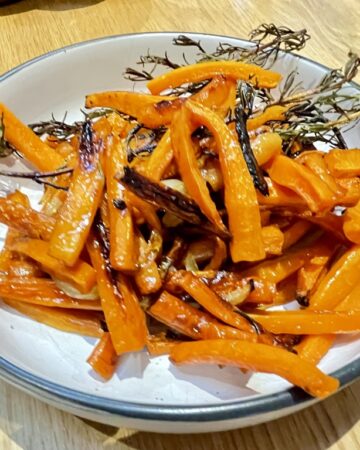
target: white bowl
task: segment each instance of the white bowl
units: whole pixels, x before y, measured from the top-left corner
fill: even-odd
[[[255,424],[280,417],[301,409],[317,401],[300,390],[293,387],[278,377],[264,374],[244,375],[236,368],[200,367],[174,367],[165,356],[149,358],[145,352],[122,357],[116,375],[105,384],[92,372],[86,362],[96,340],[61,332],[37,323],[4,306],[0,310],[0,377],[25,391],[61,409],[89,419],[117,426],[129,427],[148,431],[186,433],[227,430]],[[115,36],[78,44],[49,53],[26,63],[0,77],[0,99],[26,123],[49,119],[52,113],[59,119],[67,112],[67,121],[80,119],[86,93],[114,89],[144,89],[143,85],[124,80],[122,74],[127,66],[136,66],[136,61],[150,49],[153,53],[163,55],[166,50],[171,58],[181,62],[184,47],[172,47],[172,40],[179,33],[156,33]],[[339,378],[343,387],[360,375],[360,340],[350,336],[339,340],[319,365],[323,370]],[[297,65],[300,79],[309,87],[329,70],[313,61],[291,55],[282,55],[273,67],[285,75]],[[220,41],[246,46],[249,42],[226,37],[200,34],[187,34],[212,51]],[[36,185],[27,182],[23,187],[34,201],[41,194]],[[360,137],[358,125],[346,136],[349,146],[354,146]],[[195,51],[185,48],[189,60],[195,55]],[[0,230],[4,237],[5,227]]]

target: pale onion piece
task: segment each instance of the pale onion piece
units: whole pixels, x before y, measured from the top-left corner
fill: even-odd
[[[185,256],[184,263],[186,271],[195,272],[196,272],[200,269],[199,268],[193,254],[189,253]]]
[[[167,180],[162,180],[161,183],[168,187],[177,191],[185,195],[187,195],[187,191],[184,182],[178,179],[165,179]]]
[[[88,301],[94,300],[94,301],[99,299],[99,294],[98,290],[97,285],[94,286],[90,292],[84,294],[80,292],[74,287],[70,284],[66,282],[60,280],[55,277],[52,277],[57,287],[61,290],[67,295],[73,298],[80,300],[90,300]]]
[[[227,292],[223,292],[219,293],[219,294],[221,298],[234,306],[236,306],[244,302],[250,293],[251,291],[251,287],[250,283],[247,283],[243,286],[239,286],[233,290]]]

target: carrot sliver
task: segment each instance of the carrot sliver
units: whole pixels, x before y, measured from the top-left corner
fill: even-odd
[[[170,355],[170,359],[177,364],[206,364],[229,365],[251,370],[255,370],[261,372],[277,374],[292,383],[300,387],[315,397],[325,397],[336,391],[339,386],[339,380],[326,375],[315,366],[292,353],[278,347],[272,347],[263,344],[231,340],[205,340],[195,342],[183,343],[178,345],[171,350]]]
[[[113,345],[110,334],[111,333],[105,332],[97,344],[87,361],[96,373],[106,380],[110,379],[114,373],[116,369],[116,365],[118,358]]]
[[[213,78],[220,75],[227,77],[234,80],[243,80],[253,84],[259,87],[263,87],[272,88],[277,86],[281,78],[280,74],[263,69],[259,66],[233,61],[212,61],[200,64],[188,65],[171,71],[157,77],[147,83],[147,86],[151,93],[155,95],[160,93],[166,89],[176,87],[186,83],[190,83],[197,82]]]

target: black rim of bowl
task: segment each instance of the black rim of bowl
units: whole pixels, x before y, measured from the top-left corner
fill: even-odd
[[[74,407],[79,411],[89,411],[136,419],[149,420],[192,422],[222,421],[242,418],[275,412],[284,409],[299,409],[317,401],[296,386],[284,391],[273,394],[218,404],[187,406],[189,405],[174,405],[144,404],[110,399],[89,394],[62,386],[32,374],[16,366],[0,356],[0,377],[11,384],[48,402],[59,402],[59,407],[63,406]],[[180,34],[185,34],[205,37],[209,36],[221,39],[230,39],[245,44],[249,44],[247,40],[229,36],[217,35],[205,33],[182,32],[155,32],[153,33],[135,33],[109,36],[90,40],[77,43],[54,50],[34,58],[12,69],[0,76],[0,83],[29,66],[47,58],[65,51],[103,41],[108,41],[114,39],[126,39],[130,37],[153,36],[176,36]],[[330,374],[339,379],[342,388],[356,380],[360,375],[360,358]],[[326,66],[300,55],[293,55],[299,58],[328,71],[332,70]],[[360,90],[358,83],[352,82],[353,86]]]

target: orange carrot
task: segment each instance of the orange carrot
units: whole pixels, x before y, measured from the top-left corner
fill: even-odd
[[[172,281],[183,289],[199,303],[200,305],[214,316],[227,324],[244,331],[251,332],[255,332],[247,319],[238,314],[230,304],[224,301],[213,292],[202,280],[197,278],[190,272],[187,272],[176,272],[172,277]]]
[[[251,313],[251,317],[263,326],[267,330],[276,334],[298,334],[315,335],[337,333],[350,333],[360,331],[360,311],[356,312],[352,311],[349,312],[341,311],[332,312],[328,311],[297,310],[299,311],[278,311],[260,312]]]
[[[124,208],[120,210],[115,206],[117,201],[124,201],[124,190],[120,184],[115,180],[115,175],[122,170],[124,164],[128,164],[125,152],[118,135],[114,133],[107,138],[106,153],[106,182],[107,200],[109,213],[110,231],[110,261],[112,268],[121,271],[135,271],[138,252],[138,243],[135,235],[133,218],[125,202]]]
[[[359,149],[347,149],[346,151],[334,149],[328,152],[324,157],[327,166],[331,174],[335,177],[341,177],[346,178],[360,176],[360,153]]]
[[[149,256],[150,248],[149,244],[145,240],[142,236],[138,237],[140,256],[139,255],[140,267],[134,275],[134,279],[141,293],[145,295],[150,294],[156,292],[161,288],[162,282],[158,268],[154,259]]]
[[[118,358],[113,345],[110,334],[111,333],[105,332],[88,358],[87,361],[96,373],[106,380],[110,379],[114,373],[116,369],[116,365]]]
[[[316,212],[332,206],[336,203],[336,195],[323,181],[308,168],[285,156],[280,155],[273,160],[267,170],[272,180],[284,187],[285,187],[293,191],[303,198],[308,205],[311,211]]]
[[[36,321],[60,330],[62,331],[69,332],[92,337],[101,337],[103,333],[101,325],[101,314],[94,312],[74,310],[41,306],[13,300],[4,299],[4,302],[14,309]]]
[[[282,141],[280,136],[276,133],[268,132],[269,133],[264,133],[258,136],[251,144],[255,157],[257,161],[260,166],[264,165],[273,159],[277,155],[281,153],[282,149]]]
[[[147,333],[144,314],[133,291],[125,278],[120,277],[118,285],[119,291],[109,278],[108,272],[106,268],[106,263],[103,258],[99,242],[91,235],[87,244],[87,248],[91,258],[92,264],[96,271],[97,283],[102,306],[107,324],[116,353],[119,355],[126,352],[141,350],[145,345]]]
[[[186,107],[191,111],[193,119],[205,125],[212,133],[216,141],[221,167],[223,173],[225,190],[225,204],[228,214],[230,231],[232,235],[232,240],[230,246],[231,256],[234,262],[245,261],[254,261],[259,260],[265,257],[265,252],[261,234],[261,219],[255,189],[244,159],[239,145],[234,139],[230,131],[221,119],[214,113],[210,110],[190,101],[186,101]]]
[[[274,373],[286,379],[290,382],[300,387],[312,395],[318,397],[324,397],[336,391],[339,385],[338,380],[324,374],[315,366],[300,358],[294,354],[278,347],[272,347],[263,344],[246,342],[235,340],[206,340],[196,342],[182,343],[173,348],[170,354],[170,359],[177,364],[208,364],[229,365],[251,370],[268,373]]]
[[[191,139],[191,131],[189,111],[183,107],[175,117],[171,127],[171,142],[177,164],[183,181],[190,196],[197,203],[204,214],[215,226],[221,230],[225,231],[226,229],[211,197],[205,181],[202,176],[199,168]],[[181,127],[177,126],[181,122]]]
[[[150,156],[148,160],[147,167],[147,176],[151,179],[155,181],[160,181],[164,173],[170,164],[173,158],[173,152],[171,144],[171,140],[170,129],[168,129],[162,137],[158,144]]]
[[[331,190],[335,193],[339,192],[339,187],[334,178],[331,174],[330,174],[324,159],[324,154],[316,150],[317,151],[310,151],[304,152],[295,160],[303,164],[319,177],[322,181],[326,183]]]
[[[281,78],[280,74],[263,69],[258,66],[235,61],[211,61],[182,67],[168,72],[153,79],[148,82],[147,86],[151,93],[155,95],[160,93],[166,89],[176,87],[186,83],[197,82],[209,79],[221,75],[234,80],[242,80],[247,81],[259,87],[263,87],[272,88],[277,86]]]
[[[266,254],[278,255],[282,254],[283,245],[284,241],[284,235],[280,229],[277,225],[270,225],[263,227],[261,231],[265,249]]]
[[[223,324],[217,320],[210,314],[197,309],[165,291],[164,291],[159,298],[151,307],[148,312],[155,318],[169,327],[193,339],[240,339],[255,342],[257,339],[255,334],[240,330]]]
[[[302,210],[306,207],[306,202],[296,193],[288,188],[284,187],[267,177],[265,177],[266,182],[268,186],[269,191],[269,195],[267,196],[262,195],[260,192],[257,192],[257,198],[260,205],[271,207],[277,206],[282,207],[290,207]]]
[[[155,335],[152,335],[148,337],[146,345],[148,351],[151,357],[152,356],[157,356],[167,354],[169,354],[173,347],[179,343],[183,342],[179,340],[169,339],[165,337],[159,337]]]
[[[355,206],[347,209],[343,217],[344,222],[343,227],[344,233],[347,238],[352,242],[358,244],[360,243],[360,200]]]
[[[4,128],[4,139],[18,151],[33,165],[39,170],[47,172],[48,171],[53,171],[60,168],[65,165],[65,160],[59,153],[44,142],[28,127],[23,123],[4,105],[0,103],[0,115]]]
[[[26,239],[13,243],[12,250],[22,253],[38,262],[42,267],[44,271],[54,276],[60,280],[70,283],[72,285],[82,293],[88,293],[94,286],[96,282],[96,276],[95,271],[89,264],[79,259],[73,267],[68,267],[62,262],[53,257],[48,254],[49,248],[49,243],[35,239]]]
[[[247,121],[247,127],[248,131],[254,130],[267,123],[271,121],[285,121],[285,114],[288,109],[289,108],[285,106],[276,105],[270,106],[266,108],[263,112],[258,115],[254,117],[250,117]]]
[[[308,222],[304,220],[298,220],[284,230],[284,237],[283,250],[285,250],[293,245],[298,241],[311,229],[312,225]]]
[[[65,308],[91,310],[101,310],[101,306],[98,300],[80,300],[70,297],[60,290],[52,280],[44,278],[37,278],[31,277],[25,278],[5,276],[0,276],[0,296],[11,300],[49,307]]]

